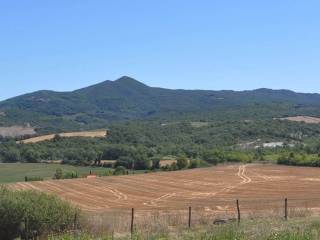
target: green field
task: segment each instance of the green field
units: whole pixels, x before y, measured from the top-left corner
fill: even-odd
[[[56,170],[56,169],[60,168],[64,171],[73,171],[77,172],[79,176],[86,175],[90,173],[90,169],[94,173],[98,174],[106,171],[106,168],[90,167],[80,167],[68,165],[57,164],[35,163],[0,163],[0,183],[4,183],[19,182],[24,181],[25,176],[32,177],[40,177],[46,179],[52,179]]]

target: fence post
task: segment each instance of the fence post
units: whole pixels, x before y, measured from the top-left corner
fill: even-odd
[[[241,220],[240,208],[239,205],[239,201],[237,198],[236,202],[237,208],[237,216],[238,214],[237,218],[239,224]]]
[[[190,205],[189,210],[189,215],[188,220],[188,224],[189,230],[191,227],[191,218],[192,214],[191,216],[192,212],[192,209]]]
[[[29,240],[29,228],[28,217],[25,217],[25,240]]]
[[[78,219],[77,212],[76,214],[75,212],[74,219],[74,230],[73,228],[74,232],[74,236],[76,239],[77,235],[78,221]]]
[[[285,220],[289,219],[288,218],[288,202],[286,197],[285,199]]]
[[[133,236],[134,230],[134,208],[132,208],[131,219],[131,238]]]

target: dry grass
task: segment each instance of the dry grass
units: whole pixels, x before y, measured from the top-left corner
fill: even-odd
[[[240,223],[242,224],[233,223],[218,225],[211,224],[203,226],[194,226],[190,229],[181,226],[178,228],[171,228],[167,226],[158,225],[158,227],[153,229],[149,228],[149,225],[143,226],[143,229],[137,229],[131,237],[129,232],[119,233],[109,232],[102,234],[89,233],[86,231],[82,231],[82,234],[67,234],[63,236],[52,238],[49,240],[93,240],[110,239],[127,240],[131,239],[140,240],[193,240],[197,239],[208,240],[261,240],[316,240],[320,239],[320,223],[319,218],[301,218],[299,219],[289,219],[289,221],[285,221],[281,219],[262,219],[246,220]]]
[[[172,211],[152,211],[136,210],[134,220],[134,231],[138,234],[144,236],[150,236],[154,234],[176,234],[188,230],[188,210]],[[111,212],[98,214],[97,213],[85,215],[82,221],[83,230],[99,236],[113,232],[118,236],[129,234],[131,226],[131,211],[109,211]],[[191,227],[192,231],[211,228],[220,228],[227,225],[237,224],[237,212],[231,212],[227,214],[223,213],[208,213],[199,209],[192,210]],[[275,228],[280,229],[281,225],[286,222],[282,214],[282,211],[274,210],[276,211],[267,211],[258,213],[253,211],[244,215],[241,221],[241,225],[245,225],[248,221],[252,221],[255,223],[264,223],[265,222],[272,223]],[[289,221],[301,221],[304,219],[318,219],[319,215],[312,214],[308,209],[290,209],[289,214]],[[270,229],[264,229],[265,233],[270,233]],[[218,219],[221,223],[216,223]],[[299,211],[299,214],[294,214]],[[279,225],[274,224],[275,223],[279,223]]]
[[[62,137],[93,137],[91,138],[98,137],[102,138],[107,136],[106,130],[98,130],[94,131],[85,131],[79,132],[61,133],[57,134]],[[30,143],[35,143],[44,141],[48,140],[52,140],[55,136],[55,134],[49,134],[51,135],[47,135],[35,137],[27,139],[18,142],[27,144]]]

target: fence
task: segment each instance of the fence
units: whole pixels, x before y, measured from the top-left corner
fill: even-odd
[[[210,206],[188,206],[178,209],[173,208],[151,209],[145,209],[133,208],[129,210],[112,210],[100,213],[92,213],[87,215],[84,225],[90,232],[99,233],[107,232],[126,233],[132,233],[138,231],[148,231],[152,232],[172,230],[176,228],[184,228],[186,229],[206,225],[216,225],[228,223],[241,224],[242,220],[246,219],[267,218],[271,218],[285,221],[292,218],[315,216],[320,216],[320,199],[290,199],[285,198],[281,199],[243,199],[227,200],[225,199],[217,200]]]
[[[320,199],[290,199],[285,198],[281,199],[239,199],[233,200],[227,199],[215,200],[211,206],[188,206],[184,208],[177,209],[173,208],[151,209],[117,209],[104,212],[85,213],[81,218],[75,215],[73,225],[69,232],[77,234],[81,229],[86,232],[90,232],[96,234],[111,234],[118,233],[133,234],[137,232],[151,233],[172,231],[176,228],[191,229],[199,226],[210,225],[217,225],[229,223],[241,224],[242,220],[246,219],[267,218],[281,219],[285,221],[291,218],[315,216],[318,216],[320,212]],[[29,222],[27,218],[24,221],[25,230],[21,235],[21,239],[35,239],[35,235],[29,227]],[[55,234],[60,234],[58,230]]]

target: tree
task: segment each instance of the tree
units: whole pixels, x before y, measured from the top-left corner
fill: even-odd
[[[6,162],[10,163],[13,162],[17,162],[21,160],[20,151],[18,149],[10,148],[6,151],[4,151],[3,156],[3,161]]]
[[[62,138],[59,134],[55,134],[53,140],[55,142],[57,142],[61,140]]]
[[[225,161],[224,160],[224,154],[220,151],[216,150],[212,151],[212,150],[210,151],[205,151],[203,154],[203,159],[209,163],[216,165],[217,163]]]
[[[161,161],[160,157],[153,157],[152,159],[151,157],[152,164],[152,168],[155,169],[159,169],[160,167],[160,159]]]
[[[132,158],[131,158],[128,156],[121,156],[116,162],[116,166],[122,166],[129,169],[130,167],[130,169],[133,168],[133,162]]]
[[[38,151],[36,150],[30,149],[26,149],[24,152],[23,150],[22,157],[25,161],[29,163],[33,163],[37,162],[40,158],[40,155]]]

